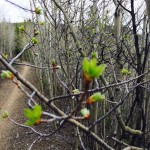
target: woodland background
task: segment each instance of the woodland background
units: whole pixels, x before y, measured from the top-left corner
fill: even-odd
[[[32,91],[29,94],[29,107],[33,107],[36,101],[36,97],[40,98],[37,102],[42,106],[43,110],[47,111],[49,119],[48,124],[57,132],[68,122],[73,131],[74,136],[73,141],[73,145],[74,149],[87,149],[91,150],[112,149],[124,149],[128,150],[133,149],[146,149],[150,148],[150,82],[149,76],[150,58],[149,60],[150,40],[149,34],[150,28],[150,1],[146,0],[140,0],[140,4],[135,0],[78,0],[30,0],[31,9],[19,8],[32,13],[32,19],[26,20],[20,23],[11,23],[3,19],[0,24],[0,62],[17,77],[16,78]],[[93,80],[86,95],[85,99],[95,92],[99,91],[105,95],[106,101],[93,104],[90,108],[91,117],[88,119],[81,119],[80,110],[67,118],[78,104],[80,97],[83,93],[85,86],[82,69],[82,62],[84,57],[92,58],[92,52],[96,52],[97,64],[107,64],[105,72],[97,79]],[[36,69],[36,74],[38,78],[39,91],[18,74],[14,68],[17,65],[27,65]],[[62,68],[57,70],[52,69],[54,63]],[[80,89],[77,94],[72,91],[76,89]]]

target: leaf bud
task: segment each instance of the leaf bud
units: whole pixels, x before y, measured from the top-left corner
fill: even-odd
[[[90,111],[86,108],[82,108],[80,112],[81,112],[81,115],[85,118],[83,119],[88,119],[90,116]]]

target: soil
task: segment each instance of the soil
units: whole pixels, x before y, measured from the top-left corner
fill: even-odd
[[[8,119],[9,118],[5,119],[0,118],[0,150],[28,150],[31,145],[38,137],[38,135],[31,130],[27,128],[26,128],[16,125]],[[24,124],[26,120],[23,113],[24,108],[27,108],[27,101],[28,97],[22,92],[21,92],[15,84],[10,80],[4,80],[0,79],[0,114],[1,114],[5,111],[9,111],[9,116],[14,120],[19,123]],[[34,144],[33,145],[32,150],[71,150],[72,148],[72,142],[70,139],[70,134],[71,136],[70,130],[67,135],[66,133],[66,128],[64,127],[58,132],[57,132],[51,136],[50,137],[42,138]],[[31,82],[34,86],[38,87],[37,83],[37,79],[35,75],[35,71],[33,68],[25,66],[20,66],[22,67],[17,67],[17,70],[21,73],[24,78]],[[43,127],[35,127],[35,129],[39,130],[41,132],[49,133],[53,131],[54,131],[54,127],[51,125],[47,125],[46,129],[45,131],[45,126]]]

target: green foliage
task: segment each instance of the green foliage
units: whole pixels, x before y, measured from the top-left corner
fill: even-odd
[[[42,113],[42,109],[40,105],[35,105],[33,109],[34,110],[28,109],[28,108],[24,110],[24,112],[25,116],[29,119],[28,120],[25,124],[29,126],[36,125],[40,123],[40,121]]]
[[[92,59],[95,58],[95,60],[98,56],[98,54],[95,50],[93,53],[92,51]]]
[[[87,29],[90,29],[91,27],[88,25],[83,28]]]
[[[33,37],[32,39],[32,43],[35,45],[39,43],[38,42],[37,38]]]
[[[101,102],[105,100],[105,95],[104,95],[99,92],[95,93],[92,95],[87,99],[87,103],[90,104],[97,102]]]
[[[99,25],[99,20],[96,20],[95,23],[95,25]]]
[[[20,54],[20,52],[23,48],[24,46],[23,39],[25,35],[21,33],[23,33],[25,29],[25,23],[15,23],[15,38],[14,42],[15,40],[14,47],[14,55],[17,55],[19,52]]]
[[[124,68],[123,68],[121,72],[123,76],[124,75],[130,75],[132,73],[130,71]]]
[[[130,38],[130,35],[128,34],[126,34],[122,37],[127,40]]]
[[[19,32],[22,33],[26,30],[25,29],[24,25],[21,25],[19,28]]]
[[[42,10],[38,7],[36,8],[35,9],[35,13],[39,15],[43,14],[42,13]]]
[[[57,63],[55,59],[53,57],[52,62],[52,66],[55,67],[57,66]]]
[[[42,27],[44,24],[44,22],[39,22],[39,23]]]
[[[88,119],[90,116],[90,111],[86,108],[82,108],[84,109],[80,109],[82,110],[80,111],[82,116],[86,119]]]
[[[1,55],[6,59],[8,58],[8,55],[4,54]]]
[[[85,81],[86,80],[87,81],[91,81],[95,78],[97,78],[102,75],[102,74],[104,71],[106,67],[106,65],[104,64],[100,64],[102,65],[97,66],[97,61],[94,57],[92,60],[89,60],[86,58],[85,57],[82,63],[82,67]]]
[[[78,89],[74,89],[73,92],[75,94],[79,94],[80,92],[80,90]]]
[[[7,111],[4,111],[1,116],[1,118],[7,118],[9,115]]]
[[[13,73],[8,70],[4,71],[6,70],[2,70],[1,77],[3,79],[13,79],[14,75],[12,74]]]

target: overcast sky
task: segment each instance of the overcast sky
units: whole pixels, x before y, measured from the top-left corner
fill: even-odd
[[[23,11],[25,10],[20,9],[17,7],[9,3],[4,0],[0,0],[0,19],[4,18],[8,21],[13,22],[20,22],[24,20],[25,19],[29,19],[31,16],[32,15],[28,12]],[[30,5],[28,0],[10,0],[10,1],[15,3],[25,8],[30,9]]]
[[[0,19],[1,21],[4,17],[7,21],[14,22],[20,22],[31,18],[31,13],[23,10],[9,3],[4,0],[0,0]],[[30,5],[29,0],[8,0],[23,7],[27,9],[30,9]],[[137,7],[141,5],[141,2],[144,0],[136,0],[135,3],[135,7]],[[130,3],[129,4],[130,6]]]

